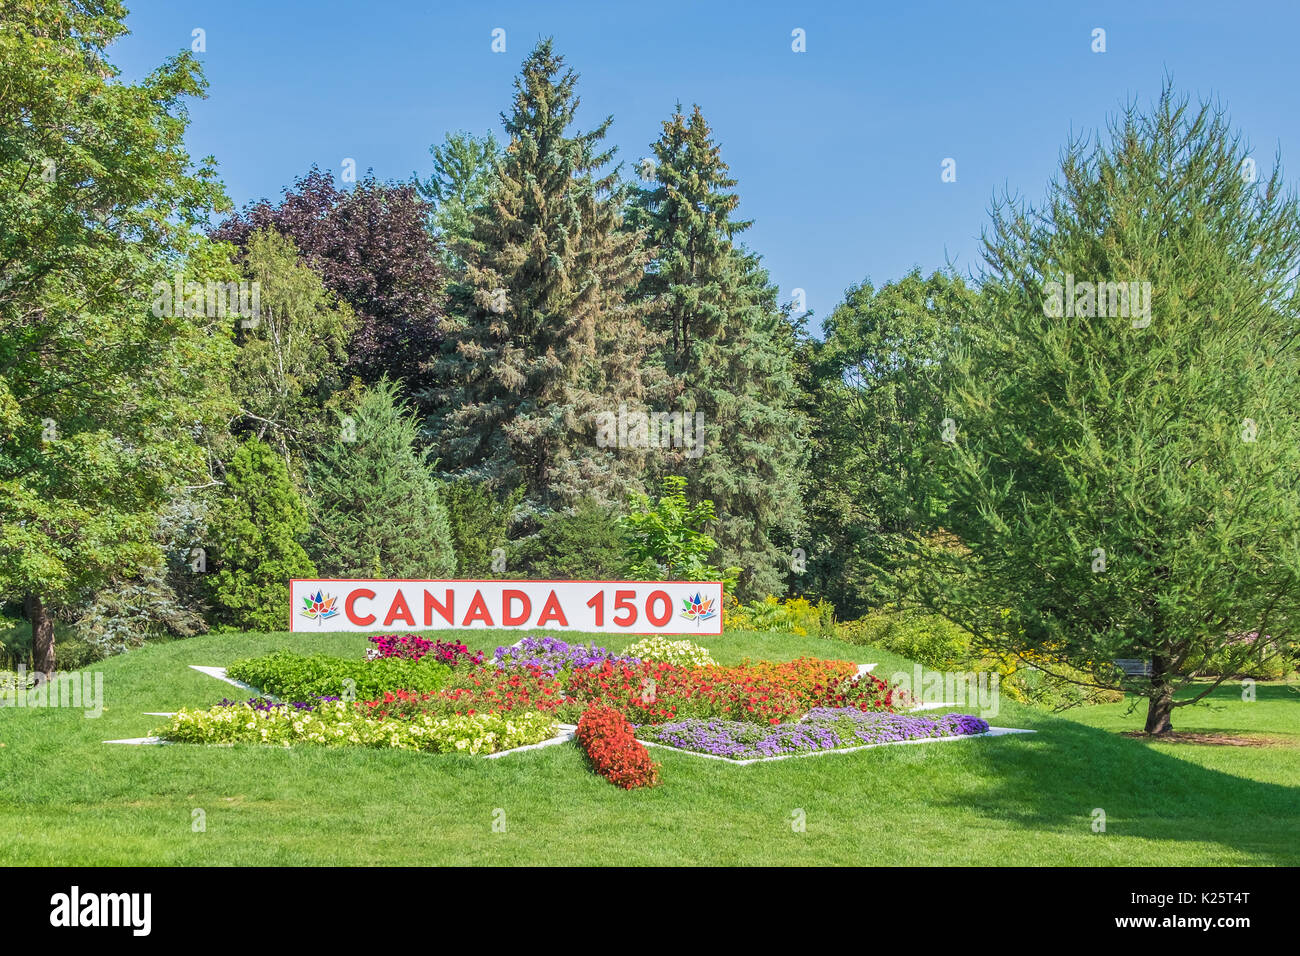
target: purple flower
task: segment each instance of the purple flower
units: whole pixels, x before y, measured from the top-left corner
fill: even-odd
[[[617,656],[605,649],[594,645],[573,644],[551,637],[525,637],[516,645],[508,647],[499,646],[494,653],[494,661],[498,667],[537,667],[549,674],[554,674],[562,670],[571,670],[600,664],[607,660],[617,664],[635,665],[641,663],[638,658]]]
[[[637,728],[637,734],[647,740],[697,752],[735,759],[752,759],[790,754],[809,753],[872,744],[888,743],[916,739],[949,737],[985,733],[988,729],[988,723],[973,715],[948,714],[937,718],[862,711],[855,708],[814,708],[801,721],[766,727],[754,724],[727,720],[696,718],[659,725],[644,725]]]

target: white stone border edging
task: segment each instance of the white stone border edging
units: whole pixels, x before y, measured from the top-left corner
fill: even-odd
[[[225,667],[194,665],[189,665],[192,669],[209,676],[254,693],[258,696],[275,701],[276,698],[272,695],[264,693],[256,687],[229,677]]]
[[[131,738],[103,741],[104,743],[109,744],[138,745],[165,745],[170,742],[158,737],[141,737],[139,738]]]
[[[576,736],[576,725],[560,724],[557,735],[541,742],[483,755],[487,759],[494,759],[516,753],[539,749],[574,740]]]

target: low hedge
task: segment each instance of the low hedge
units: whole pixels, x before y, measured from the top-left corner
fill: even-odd
[[[446,683],[451,672],[450,668],[428,656],[416,661],[399,657],[381,658],[373,661],[344,659],[318,655],[306,656],[283,650],[268,655],[235,661],[227,670],[228,676],[255,686],[264,692],[288,701],[309,701],[319,697],[345,697],[363,700],[381,698],[385,691],[401,689],[419,692],[434,692]]]

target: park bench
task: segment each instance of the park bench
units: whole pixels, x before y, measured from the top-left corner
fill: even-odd
[[[1127,676],[1151,676],[1152,673],[1149,661],[1138,659],[1117,659],[1112,662]]]

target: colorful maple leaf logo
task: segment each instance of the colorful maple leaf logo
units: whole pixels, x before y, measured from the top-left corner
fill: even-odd
[[[694,620],[697,624],[702,621],[708,620],[715,616],[717,612],[713,609],[714,598],[704,600],[698,591],[694,596],[683,599],[683,607],[682,616],[689,620]]]
[[[337,615],[336,597],[323,595],[322,591],[318,590],[315,595],[308,595],[304,597],[304,609],[300,612],[303,616],[320,622]]]

